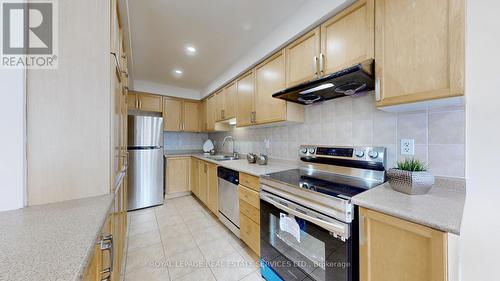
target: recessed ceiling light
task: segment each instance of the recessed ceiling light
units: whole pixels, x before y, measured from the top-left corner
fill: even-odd
[[[174,69],[172,72],[172,73],[175,77],[179,78],[183,75],[183,71],[179,69]]]
[[[248,31],[252,29],[252,24],[250,23],[244,23],[242,27],[244,29],[242,30]]]
[[[197,50],[196,49],[196,48],[190,45],[189,44],[186,48],[187,53],[190,54],[195,54]]]

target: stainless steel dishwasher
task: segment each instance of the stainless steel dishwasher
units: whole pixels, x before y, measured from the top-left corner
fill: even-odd
[[[239,237],[240,233],[239,204],[238,187],[239,181],[239,172],[219,166],[218,169],[218,184],[219,206],[219,211],[218,216],[222,223],[232,231],[235,235]]]

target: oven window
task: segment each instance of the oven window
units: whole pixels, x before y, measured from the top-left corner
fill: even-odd
[[[283,213],[278,217],[271,213],[269,219],[270,225],[269,240],[271,245],[290,261],[295,264],[307,273],[314,276],[316,280],[325,280],[325,265],[326,257],[325,248],[325,243],[309,234],[305,231],[308,223],[302,219]],[[280,228],[280,220],[294,221],[300,229],[298,237],[292,232],[286,230],[286,227],[283,227],[283,221]]]
[[[261,201],[261,259],[279,275],[282,279],[287,281],[304,280],[324,281],[328,280],[343,281],[352,281],[352,257],[352,240],[343,241],[334,237],[330,232],[306,220],[291,215],[262,200]]]

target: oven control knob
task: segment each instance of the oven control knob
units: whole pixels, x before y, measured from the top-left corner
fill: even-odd
[[[363,157],[365,154],[363,150],[357,150],[355,153],[355,155],[359,158]]]
[[[315,152],[315,148],[311,147],[309,149],[308,147],[308,151],[310,154],[314,154]]]
[[[302,148],[301,151],[303,154],[306,154],[308,150],[307,148]]]
[[[373,150],[369,152],[368,155],[370,158],[374,158],[373,159],[378,157],[378,153],[377,151],[373,151]]]

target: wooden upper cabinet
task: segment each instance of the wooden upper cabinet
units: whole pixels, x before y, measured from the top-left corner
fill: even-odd
[[[284,100],[273,98],[271,95],[285,88],[285,58],[284,51],[280,51],[256,67],[255,73],[256,77],[255,105],[256,117],[256,123],[266,123],[286,120],[286,110],[287,102]]]
[[[360,0],[321,25],[321,52],[319,60],[320,70],[320,75],[326,75],[356,64],[365,60],[374,58],[374,0]]]
[[[164,131],[182,131],[182,100],[172,98],[168,98],[164,97],[163,100],[163,111]]]
[[[200,130],[200,111],[199,102],[193,101],[183,101],[183,131],[190,132],[199,132]]]
[[[447,234],[443,232],[367,209],[360,207],[360,239],[360,281],[420,281],[424,280],[441,281],[447,281]]]
[[[220,121],[224,120],[224,107],[225,99],[224,95],[223,90],[219,90],[219,91],[215,93],[215,121]]]
[[[237,81],[237,111],[236,109],[237,126],[243,126],[252,125],[254,122],[254,113],[255,77],[255,73],[253,69],[240,77]]]
[[[199,103],[199,121],[200,131],[203,132],[207,132],[207,99],[205,99]]]
[[[235,112],[236,114],[236,99],[237,91],[236,82],[233,82],[229,84],[224,88],[224,106],[223,111],[224,109],[224,115],[225,119],[230,119],[236,117]]]
[[[289,45],[285,47],[286,65],[286,86],[287,88],[304,82],[312,80],[318,77],[320,48],[320,28],[316,28],[295,41]]]
[[[128,95],[127,96],[127,101],[128,109],[134,110],[138,110],[138,105],[137,94],[135,92],[129,91]]]
[[[139,107],[138,109],[143,111],[162,112],[162,97],[160,96],[149,94],[144,94],[140,93],[142,94],[138,94],[138,103]]]
[[[377,106],[386,106],[464,95],[464,31],[464,13],[465,7],[464,0],[424,0],[418,1],[396,0],[375,0],[375,30],[376,88]]]
[[[215,127],[216,109],[216,96],[212,94],[207,100],[206,115],[207,131],[212,132],[210,131],[215,131]]]
[[[129,91],[127,99],[128,109],[135,110],[155,112],[162,112],[162,96],[155,95],[147,93],[140,92],[134,91]]]

